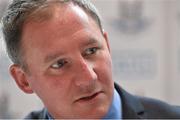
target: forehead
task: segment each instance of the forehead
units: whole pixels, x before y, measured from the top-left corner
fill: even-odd
[[[76,5],[71,2],[68,3],[64,4],[59,3],[59,4],[50,3],[52,4],[47,7],[43,8],[37,11],[34,11],[30,16],[25,22],[23,26],[22,36],[26,33],[27,29],[32,32],[34,29],[41,28],[45,28],[47,29],[48,26],[48,25],[54,27],[59,28],[58,32],[63,31],[65,32],[63,33],[71,33],[72,30],[79,29],[78,27],[87,26],[92,23],[96,23],[99,30],[100,30],[99,26],[98,25],[94,19],[89,15],[81,8],[77,5]],[[43,32],[49,31],[50,28],[48,28],[48,30],[46,30]],[[67,29],[68,31],[65,30]],[[28,31],[27,33],[29,34]],[[70,27],[72,28],[69,28]]]
[[[84,12],[79,6],[72,4],[67,4],[60,7],[55,5],[52,9],[53,11],[50,19],[42,21],[29,20],[29,21],[24,24],[22,36],[22,45],[23,43],[26,48],[27,51],[28,47],[34,47],[45,46],[49,45],[48,47],[55,45],[56,45],[56,42],[61,42],[61,46],[63,44],[61,39],[65,39],[69,38],[68,41],[73,42],[71,41],[72,37],[74,39],[79,37],[80,35],[81,37],[82,38],[87,36],[86,34],[91,33],[88,31],[93,31],[93,32],[97,31],[98,35],[100,33],[101,35],[101,32],[98,26],[95,21]],[[83,34],[81,33],[87,33],[85,34],[81,35]],[[49,42],[48,43],[48,44],[45,43]]]
[[[52,23],[56,21],[57,25],[58,24],[56,27],[60,26],[62,30],[64,26],[65,27],[69,27],[66,25],[69,25],[73,23],[75,25],[80,24],[84,24],[84,25],[88,24],[88,23],[90,19],[94,22],[97,22],[81,8],[77,5],[76,5],[71,2],[67,3],[57,3],[59,4],[52,3],[47,6],[42,6],[44,7],[40,8],[29,15],[29,16],[25,21],[23,25],[23,30],[22,35],[24,32],[28,25],[29,30],[30,29],[33,29],[32,24],[34,25],[38,25],[38,26],[42,25],[41,27],[47,23],[49,24],[50,22]],[[74,29],[72,25],[71,27]]]
[[[66,16],[62,16],[63,15],[68,14],[65,12],[67,12],[69,8],[69,12],[70,11],[74,9],[76,11],[78,11],[79,15],[84,15],[85,13],[83,7],[82,8],[78,5],[70,1],[70,2],[53,1],[47,1],[47,2],[37,8],[34,9],[36,10],[32,10],[32,11],[27,17],[25,21],[25,23],[33,21],[39,22],[46,21],[55,17],[60,14],[61,16],[61,18],[61,19],[65,17]]]

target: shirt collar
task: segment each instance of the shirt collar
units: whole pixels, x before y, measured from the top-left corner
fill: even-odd
[[[110,108],[108,112],[104,118],[102,119],[121,119],[122,117],[122,105],[120,96],[116,90],[117,89],[114,89],[113,100]]]

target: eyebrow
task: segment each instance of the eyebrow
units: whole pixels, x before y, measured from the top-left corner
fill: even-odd
[[[55,59],[60,56],[64,55],[64,52],[56,52],[56,53],[48,55],[45,57],[44,62],[47,63],[54,59]]]
[[[87,41],[81,44],[83,45],[80,46],[88,46],[88,45],[97,43],[100,44],[100,40],[99,42],[96,38],[89,38],[88,41]]]
[[[44,62],[47,63],[54,59],[58,58],[60,56],[64,55],[64,52],[62,51],[60,52],[56,52],[53,54],[48,55],[45,57]],[[87,46],[92,44],[96,44],[95,43],[99,45],[100,47],[101,43],[97,40],[95,39],[97,38],[89,38],[88,41],[85,42],[80,45],[80,47]]]

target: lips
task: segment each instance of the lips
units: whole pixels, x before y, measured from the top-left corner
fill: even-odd
[[[84,102],[92,100],[98,96],[100,93],[101,95],[101,92],[97,92],[90,95],[87,95],[79,98],[79,99],[76,100],[76,102]]]

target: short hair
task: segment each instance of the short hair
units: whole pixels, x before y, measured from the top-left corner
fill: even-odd
[[[2,19],[2,29],[6,45],[6,50],[10,59],[11,59],[13,63],[17,64],[23,67],[26,64],[22,56],[23,56],[23,52],[21,44],[22,29],[24,23],[32,13],[41,7],[45,5],[47,5],[51,2],[58,2],[63,3],[72,2],[72,3],[77,5],[81,8],[89,15],[93,18],[99,27],[102,33],[102,25],[99,13],[98,12],[94,5],[89,1],[91,0],[13,0],[11,4],[9,5],[7,10],[4,15]]]

